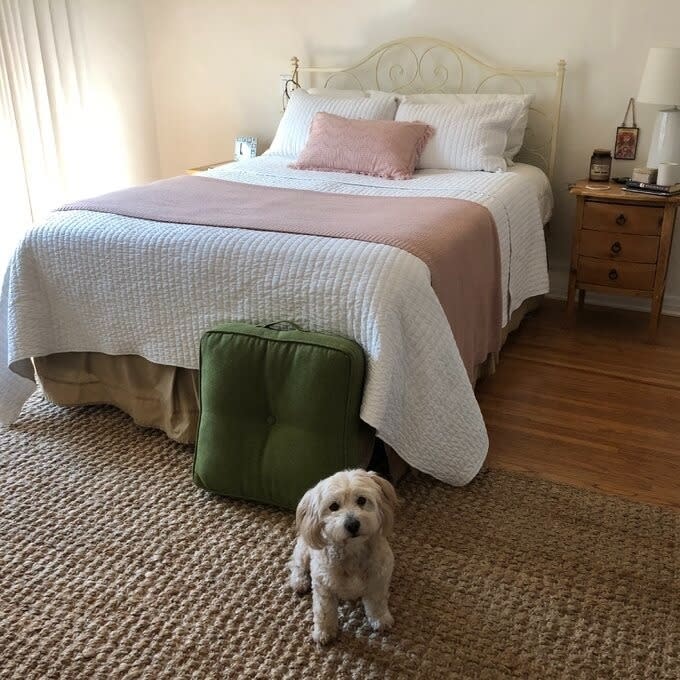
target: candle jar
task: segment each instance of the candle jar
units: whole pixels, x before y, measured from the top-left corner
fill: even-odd
[[[598,148],[593,151],[590,162],[589,181],[597,181],[608,182],[611,174],[612,157],[610,149],[602,149]]]

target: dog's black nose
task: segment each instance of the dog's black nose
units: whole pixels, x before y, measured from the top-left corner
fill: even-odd
[[[358,534],[360,527],[360,521],[353,517],[348,517],[344,523],[344,527],[352,536],[356,536]]]

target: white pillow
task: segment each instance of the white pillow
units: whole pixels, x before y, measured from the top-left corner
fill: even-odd
[[[348,97],[313,95],[300,89],[293,92],[280,122],[274,139],[267,154],[297,157],[306,144],[314,115],[319,112],[330,113],[347,118],[373,120],[393,120],[396,112],[397,102],[395,95],[373,91],[370,96],[352,96]]]
[[[400,101],[405,103],[432,104],[444,104],[452,106],[481,102],[493,102],[502,103],[510,101],[521,103],[521,109],[512,124],[508,134],[508,139],[504,155],[508,164],[512,166],[512,160],[520,150],[523,143],[528,120],[530,106],[534,98],[534,94],[504,94],[482,93],[459,94],[429,93],[426,94],[400,95]]]
[[[434,133],[420,157],[417,169],[452,169],[476,171],[480,170],[492,172],[507,170],[507,162],[504,156],[509,131],[522,105],[518,102],[500,102],[489,101],[462,105],[400,103],[395,119],[399,121],[416,121],[428,124],[434,128]]]

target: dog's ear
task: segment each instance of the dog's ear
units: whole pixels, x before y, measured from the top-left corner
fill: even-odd
[[[367,472],[373,482],[378,488],[380,492],[379,497],[379,509],[381,516],[381,530],[384,536],[389,537],[392,533],[394,522],[394,512],[398,503],[396,492],[392,484],[386,479],[373,471]]]
[[[296,526],[298,533],[311,548],[320,549],[324,547],[325,543],[322,533],[322,524],[321,520],[319,502],[317,489],[314,487],[306,492],[298,504],[296,512]]]

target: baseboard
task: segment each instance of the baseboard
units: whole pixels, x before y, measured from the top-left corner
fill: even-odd
[[[604,295],[596,293],[588,292],[587,297],[587,303],[629,310],[650,312],[651,303],[650,299],[613,295]],[[562,300],[567,300],[568,281],[569,273],[567,269],[550,269],[550,292],[547,297]],[[680,316],[680,296],[666,294],[664,299],[663,314],[671,316]]]

